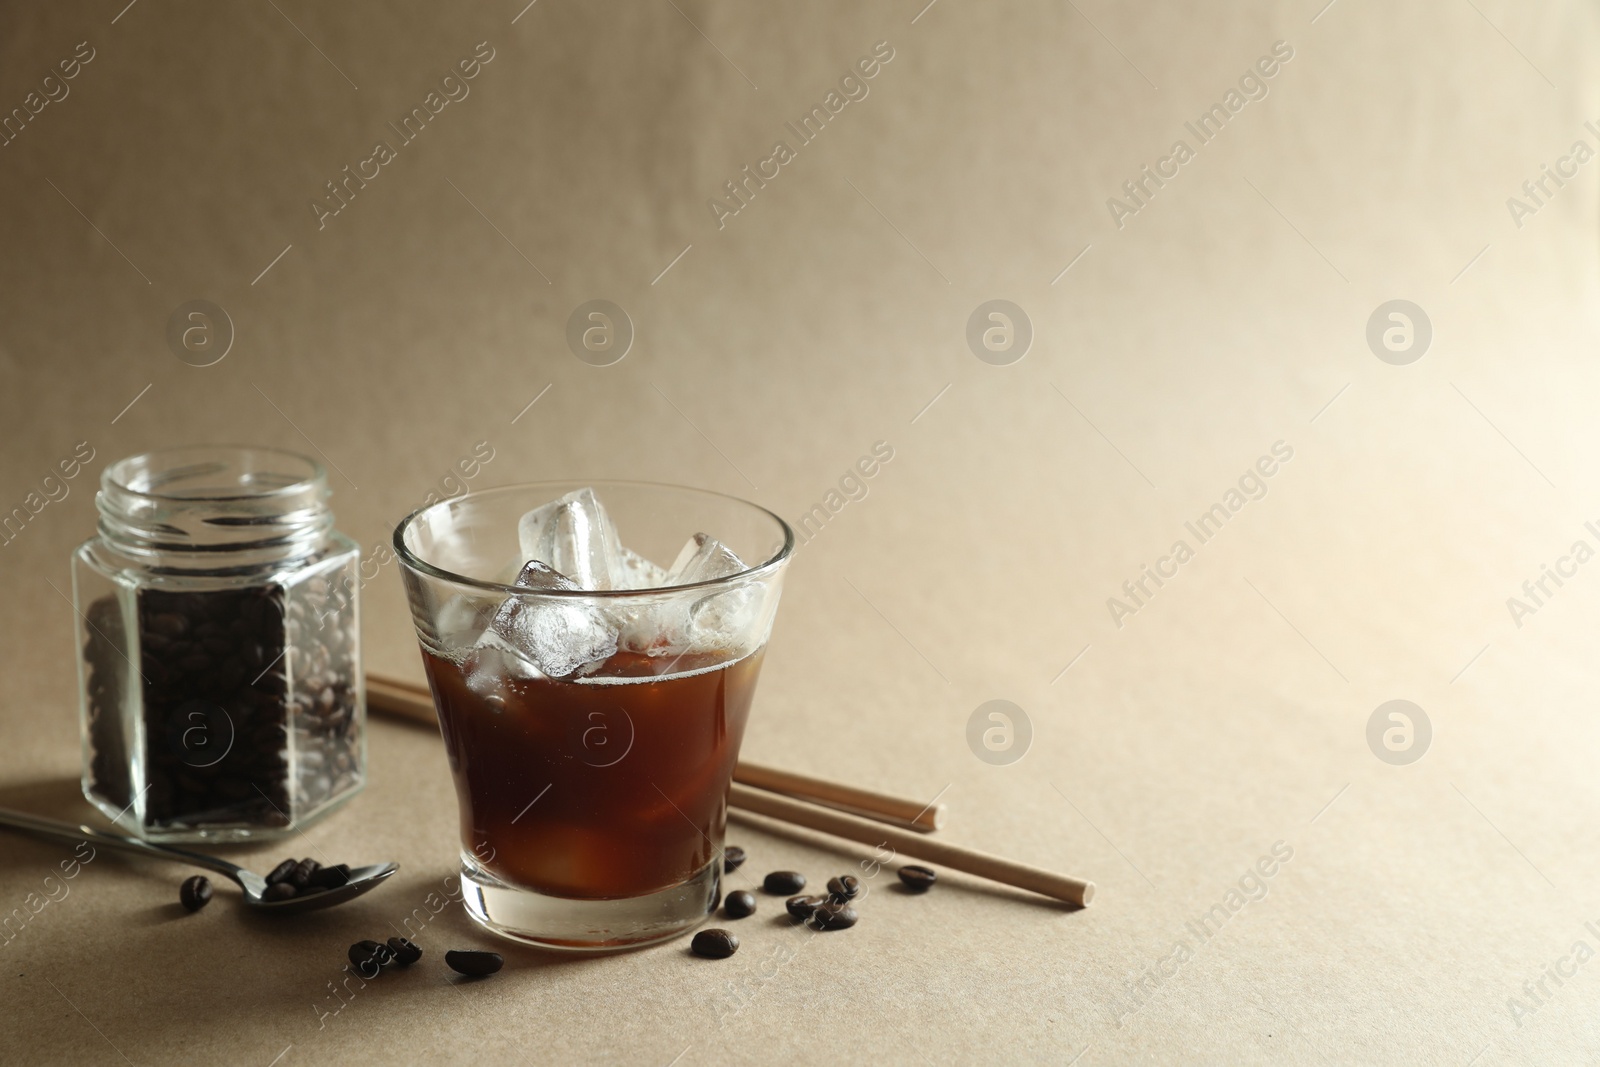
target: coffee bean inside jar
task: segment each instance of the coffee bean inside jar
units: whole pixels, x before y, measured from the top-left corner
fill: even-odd
[[[121,811],[132,804],[131,772],[124,727],[119,717],[132,670],[125,650],[130,647],[124,630],[118,597],[104,595],[90,604],[84,614],[85,637],[81,663],[84,691],[84,729],[89,741],[84,787],[92,798],[98,796]]]
[[[326,480],[319,465],[302,457],[266,449],[194,448],[147,454],[113,464],[102,476],[100,536],[80,547],[73,561],[83,623],[82,719],[86,740],[85,792],[102,810],[154,839],[243,838],[291,831],[355,792],[364,782],[364,748],[358,631],[359,549],[333,529]]]
[[[148,824],[157,828],[236,821],[265,827],[289,825],[288,701],[282,587],[270,585],[246,589],[177,593],[147,588],[138,594],[140,666],[142,672]]]

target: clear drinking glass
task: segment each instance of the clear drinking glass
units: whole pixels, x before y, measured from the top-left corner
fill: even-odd
[[[634,482],[551,483],[480,490],[421,509],[399,524],[394,539],[458,795],[464,899],[472,918],[496,933],[549,948],[593,950],[631,947],[675,936],[702,922],[719,904],[728,789],[795,537],[783,519],[754,504],[704,490]],[[592,487],[633,556],[669,564],[692,534],[709,534],[735,553],[746,569],[707,581],[640,589],[532,589],[512,584],[525,562],[518,536],[519,519],[531,510],[583,487]],[[497,625],[510,614],[557,646],[566,639],[604,655],[579,666],[561,663],[560,649],[537,659],[558,669],[542,670],[497,638]]]

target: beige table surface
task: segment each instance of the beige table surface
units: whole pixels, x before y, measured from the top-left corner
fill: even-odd
[[[796,556],[746,744],[750,758],[950,804],[948,838],[1095,879],[1100,897],[1077,913],[953,875],[926,899],[883,891],[854,930],[812,938],[762,911],[724,964],[669,947],[583,962],[515,950],[493,981],[452,985],[439,961],[445,948],[488,943],[452,908],[425,930],[425,965],[375,984],[328,1016],[345,949],[416,909],[452,872],[454,799],[439,742],[423,730],[375,721],[366,793],[299,842],[244,851],[263,868],[286,852],[401,862],[394,883],[356,904],[291,924],[251,923],[222,900],[190,917],[174,905],[182,870],[100,855],[0,945],[0,1060],[9,1063],[680,1063],[1574,1063],[1600,1060],[1600,875],[1596,634],[1600,564],[1587,563],[1520,620],[1506,604],[1600,521],[1596,162],[1516,218],[1505,202],[1583,141],[1599,145],[1595,13],[1577,0],[973,3],[498,2],[473,5],[97,2],[0,10],[0,109],[39,107],[0,150],[0,511],[10,512],[82,441],[96,458],[0,551],[0,804],[80,817],[68,552],[94,529],[93,479],[114,458],[173,443],[242,439],[319,452],[329,462],[341,528],[374,549],[480,440],[495,454],[473,485],[568,476],[681,480],[751,497],[798,521],[880,440],[894,457]],[[337,214],[321,221],[310,204],[483,41],[494,58]],[[824,879],[871,851],[737,823],[751,876],[791,865]],[[421,677],[393,565],[365,593],[364,643],[372,668]],[[203,369],[178,360],[164,339],[172,309],[196,297],[224,306],[236,332],[226,359]],[[626,308],[637,334],[625,360],[597,369],[566,349],[567,315],[602,297]],[[1036,335],[1023,360],[990,366],[966,346],[967,316],[995,297],[1023,307]],[[0,835],[0,914],[28,908],[69,848]],[[1021,761],[991,766],[967,747],[968,716],[993,698],[1024,708],[1034,735]],[[1433,728],[1424,758],[1394,767],[1367,747],[1368,717],[1392,698],[1419,704]],[[1413,300],[1432,322],[1431,347],[1409,366],[1379,361],[1364,336],[1375,307]],[[1280,440],[1294,455],[1205,545],[1185,530]],[[809,145],[786,130],[880,42],[893,56]],[[1186,129],[1281,40],[1293,55],[1208,144]],[[782,138],[796,155],[722,228],[706,202]],[[1182,138],[1198,151],[1119,228],[1105,202]],[[1195,555],[1134,614],[1114,621],[1106,602],[1184,538]],[[1220,903],[1229,921],[1202,939],[1189,924]],[[41,82],[82,43],[70,82]],[[1271,879],[1248,875],[1281,842]]]

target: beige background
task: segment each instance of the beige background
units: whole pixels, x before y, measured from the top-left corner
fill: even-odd
[[[450,987],[442,950],[483,941],[454,910],[427,930],[425,965],[375,985],[318,1027],[348,942],[384,932],[450,873],[454,801],[439,744],[423,731],[375,722],[369,790],[294,851],[404,864],[393,884],[357,904],[291,925],[248,922],[222,901],[191,917],[173,904],[182,871],[102,855],[0,950],[0,1058],[31,1063],[680,1062],[1298,1062],[1558,1063],[1600,1059],[1600,963],[1533,1000],[1522,990],[1599,925],[1594,644],[1600,565],[1586,566],[1518,628],[1505,603],[1599,519],[1595,161],[1518,229],[1504,202],[1600,118],[1594,11],[1576,0],[1131,3],[740,4],[729,2],[342,5],[107,1],[0,11],[0,108],[12,109],[82,40],[96,56],[0,155],[0,509],[9,511],[81,440],[97,459],[0,552],[0,804],[80,815],[68,552],[94,529],[93,480],[106,462],[153,446],[223,439],[318,450],[330,462],[341,528],[373,547],[481,440],[496,454],[475,484],[576,476],[674,479],[748,495],[797,520],[879,439],[895,458],[796,558],[747,742],[752,758],[950,803],[949,838],[1096,879],[1099,900],[1075,914],[955,876],[924,900],[884,891],[852,932],[811,939],[763,914],[740,925],[744,950],[719,965],[672,947],[582,963],[517,952],[492,982]],[[1119,231],[1104,203],[1280,39],[1295,51],[1269,88]],[[881,40],[896,54],[857,101],[721,231],[705,203]],[[1294,459],[1121,629],[1105,604],[1279,439]],[[320,232],[308,203],[482,41],[496,58]],[[1279,840],[1294,858],[1148,998],[1128,991]],[[364,637],[371,667],[420,677],[394,566],[366,589]],[[623,305],[638,331],[626,360],[594,369],[565,348],[567,314],[596,297]],[[739,824],[752,875],[788,865],[825,879],[868,852]],[[223,305],[237,333],[223,362],[196,369],[167,349],[167,315],[195,297]],[[1020,363],[990,367],[965,347],[967,315],[996,296],[1023,306],[1037,335]],[[1409,367],[1380,363],[1363,338],[1373,308],[1395,297],[1418,302],[1433,322],[1432,348]],[[990,767],[966,748],[967,716],[996,697],[1024,707],[1035,733],[1026,759]],[[1364,741],[1372,709],[1397,697],[1424,707],[1435,737],[1420,763],[1386,766]],[[0,836],[0,912],[22,906],[68,848]],[[729,1019],[732,989],[759,990]],[[263,870],[288,849],[246,852]]]

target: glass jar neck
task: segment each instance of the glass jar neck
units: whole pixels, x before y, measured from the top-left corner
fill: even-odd
[[[97,498],[100,538],[111,548],[141,565],[159,570],[201,574],[233,574],[274,567],[314,555],[323,547],[333,526],[326,475],[321,465],[306,457],[274,449],[231,446],[199,446],[153,452],[126,458],[104,469]]]

